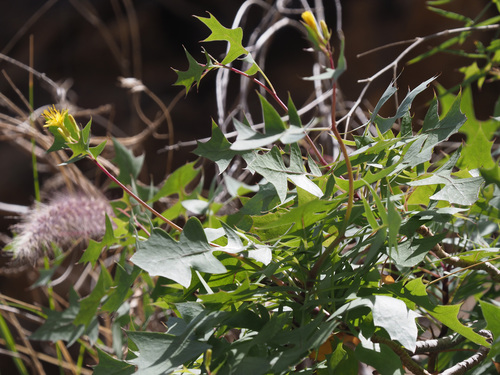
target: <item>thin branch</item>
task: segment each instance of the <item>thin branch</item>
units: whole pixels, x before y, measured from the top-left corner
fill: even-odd
[[[88,158],[97,165],[99,169],[105,173],[111,180],[117,184],[128,194],[139,203],[139,204],[176,230],[182,233],[182,228],[177,225],[170,220],[166,218],[160,213],[150,206],[129,189],[129,188],[122,183],[107,170],[97,159],[93,158]]]
[[[386,338],[379,336],[375,335],[370,339],[374,343],[378,343],[383,344],[387,346],[399,356],[403,365],[410,371],[415,375],[432,375],[428,371],[424,369],[410,357],[405,348],[396,342]]]
[[[446,263],[452,265],[456,267],[469,268],[474,268],[482,270],[488,273],[492,278],[495,282],[500,282],[500,270],[495,267],[489,262],[476,262],[468,260],[462,259],[456,256],[453,256],[446,252],[440,244],[436,244],[431,250],[442,260]],[[423,225],[417,229],[417,233],[427,238],[434,235],[430,229],[424,225]]]
[[[467,371],[476,366],[480,363],[486,358],[488,354],[490,349],[484,346],[480,346],[476,354],[460,362],[448,369],[442,372],[440,375],[461,375],[466,373]],[[488,342],[493,342],[493,337],[490,331],[482,330],[478,332],[486,338]]]
[[[348,126],[353,113],[360,104],[364,97],[370,84],[376,79],[386,72],[392,69],[396,69],[400,61],[411,51],[421,44],[432,39],[448,35],[471,31],[480,31],[495,30],[500,28],[500,25],[496,24],[497,25],[490,25],[475,27],[467,27],[445,30],[437,33],[422,37],[417,37],[413,39],[402,42],[394,43],[373,49],[358,56],[359,57],[379,50],[383,48],[390,47],[397,45],[411,43],[397,58],[376,73],[369,77],[364,79],[358,80],[358,83],[366,83],[361,93],[353,106],[347,114],[338,121],[338,124],[346,120],[346,127]]]
[[[370,77],[365,79],[359,80],[357,81],[360,83],[372,81],[377,78],[381,75],[395,66],[397,66],[399,62],[405,56],[412,50],[420,44],[432,39],[447,35],[465,32],[469,31],[490,30],[494,30],[500,28],[500,25],[491,25],[476,27],[466,27],[454,29],[446,30],[433,34],[423,37],[417,37],[407,42],[413,43],[408,47],[391,63]]]
[[[0,60],[3,60],[14,65],[31,73],[39,79],[47,83],[54,89],[57,96],[61,101],[65,101],[66,99],[67,90],[63,87],[59,85],[49,78],[43,73],[41,73],[25,64],[22,63],[0,52]]]
[[[416,342],[416,347],[412,355],[434,352],[440,352],[451,348],[466,340],[464,336],[457,334],[453,334],[447,336],[436,339],[422,340]]]

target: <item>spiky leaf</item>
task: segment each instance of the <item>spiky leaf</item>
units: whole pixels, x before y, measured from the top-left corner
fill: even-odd
[[[211,34],[203,41],[224,41],[229,43],[229,49],[221,64],[225,65],[228,64],[235,60],[242,55],[247,55],[248,51],[242,46],[243,32],[242,28],[230,29],[222,26],[218,20],[210,13],[208,18],[200,17],[196,17],[208,27],[211,31]]]
[[[199,220],[193,217],[188,220],[180,237],[179,241],[175,241],[168,233],[159,228],[155,228],[152,232],[150,238],[146,241],[137,241],[137,252],[132,256],[130,260],[139,267],[146,271],[152,276],[162,276],[175,281],[185,287],[189,286],[191,282],[191,268],[204,272],[216,274],[226,272],[226,268],[214,257],[213,253],[217,248],[212,247],[208,242],[202,226]]]

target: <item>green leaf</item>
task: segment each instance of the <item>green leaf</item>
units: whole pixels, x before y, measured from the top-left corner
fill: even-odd
[[[138,349],[138,358],[128,361],[138,367],[137,373],[143,375],[150,375],[169,374],[184,363],[194,359],[211,347],[210,345],[187,338],[183,340],[171,334],[152,332],[132,332],[130,331],[126,333],[136,345]]]
[[[131,288],[131,286],[137,278],[141,272],[140,268],[136,267],[132,267],[128,265],[127,269],[119,263],[117,263],[115,275],[113,283],[113,287],[106,302],[102,306],[102,311],[115,312],[129,296],[133,291]]]
[[[456,21],[463,22],[466,26],[473,23],[473,20],[470,18],[465,16],[458,13],[453,12],[430,6],[426,7],[431,11],[436,13],[446,18],[448,18]]]
[[[189,64],[189,68],[185,71],[181,71],[173,69],[177,75],[177,81],[172,85],[180,86],[184,86],[186,90],[186,96],[195,82],[198,89],[202,75],[206,68],[198,63],[186,49],[184,48],[185,53],[187,57]]]
[[[69,160],[68,160],[60,165],[67,165],[81,160],[91,153],[89,147],[90,137],[91,119],[87,124],[83,130],[78,135],[70,122],[69,116],[66,115],[64,121],[69,130],[71,134],[75,134],[79,142],[73,143],[67,143],[67,147],[72,150],[72,155]]]
[[[296,159],[291,161],[290,168],[286,168],[278,148],[275,145],[270,152],[260,155],[256,155],[255,159],[248,163],[248,168],[260,174],[275,187],[281,202],[284,202],[287,192],[287,179],[289,179],[296,185],[317,197],[322,197],[323,193],[321,189],[309,179],[305,171],[303,163],[300,158],[300,162]],[[297,152],[298,148],[298,144],[292,144],[291,150]]]
[[[388,375],[404,375],[405,373],[402,367],[400,358],[389,348],[385,345],[373,343],[372,341],[360,334],[358,337],[362,343],[356,347],[355,354],[359,361],[372,366],[381,374]]]
[[[485,181],[485,185],[494,184],[499,188],[500,188],[500,166],[496,165],[489,169],[485,168],[480,168],[479,170],[481,175],[484,179]]]
[[[130,339],[138,346],[138,357],[129,362],[138,366],[138,373],[145,375],[171,374],[178,367],[198,357],[212,347],[205,342],[213,333],[214,327],[223,322],[229,317],[228,313],[221,311],[209,313],[196,303],[184,303],[176,305],[183,319],[177,318],[170,318],[167,322],[169,333],[143,332],[126,332]]]
[[[396,340],[407,349],[411,351],[415,350],[418,333],[417,326],[415,320],[419,315],[407,307],[404,301],[388,296],[378,295],[367,297],[357,298],[344,305],[335,312],[330,318],[331,319],[361,307],[367,307],[371,309],[373,314],[373,321],[376,326],[384,328],[393,340]]]
[[[286,128],[284,123],[281,119],[280,115],[268,101],[262,95],[258,94],[260,101],[263,114],[265,129],[266,134],[277,134],[283,132]]]
[[[468,138],[463,148],[461,155],[461,158],[456,165],[461,168],[466,168],[469,170],[481,168],[489,169],[498,166],[498,162],[495,161],[492,156],[491,151],[494,141],[489,141],[484,132],[480,124],[476,131],[474,137]]]
[[[196,178],[200,174],[200,170],[194,167],[197,162],[192,162],[184,165],[180,167],[170,174],[158,192],[150,201],[154,202],[163,197],[166,197],[174,194],[178,194],[181,199],[186,195],[185,190],[186,186]]]
[[[105,267],[101,266],[101,270],[99,276],[99,278],[91,293],[80,301],[80,308],[76,317],[73,323],[77,326],[83,324],[87,328],[95,317],[96,312],[100,304],[101,300],[108,292],[113,280],[111,276]]]
[[[319,375],[326,374],[332,374],[355,375],[359,375],[359,363],[355,357],[354,352],[349,349],[348,348],[344,349],[343,345],[338,344],[331,355],[327,355],[327,360],[328,372],[321,372],[321,370],[317,371]]]
[[[244,205],[240,210],[240,213],[247,215],[257,215],[267,211],[274,206],[278,204],[279,199],[276,194],[276,190],[270,182],[266,182],[268,183],[259,184],[259,191],[251,198]]]
[[[404,302],[398,299],[387,296],[377,295],[379,296],[374,296],[373,307],[373,316],[374,324],[385,329],[392,339],[397,341],[411,352],[415,351],[418,332],[417,326],[415,320],[420,315],[408,309]]]
[[[228,193],[233,197],[237,197],[242,196],[251,192],[256,193],[259,191],[259,187],[255,185],[249,185],[236,179],[231,177],[228,174],[223,176]]]
[[[407,63],[409,65],[414,64],[437,53],[446,51],[451,47],[456,44],[460,42],[463,37],[464,36],[458,36],[449,39],[439,45],[416,57],[411,60]]]
[[[488,325],[484,328],[492,333],[494,340],[490,351],[488,354],[488,358],[493,358],[500,354],[500,321],[498,318],[500,315],[500,306],[496,305],[481,300],[479,301],[481,308],[482,312],[487,324]]]
[[[443,200],[453,204],[470,205],[474,204],[477,201],[480,188],[484,181],[482,177],[461,178],[461,179],[451,177],[450,171],[445,171],[441,173],[437,173],[430,177],[415,181],[408,182],[407,184],[411,186],[438,185],[444,185],[444,187],[429,198],[436,200]]]
[[[365,196],[361,196],[361,197],[365,211],[365,215],[368,222],[373,230],[377,230],[380,227],[374,216],[371,208],[368,203],[364,197]]]
[[[204,157],[215,162],[219,168],[219,174],[223,173],[226,169],[234,156],[243,154],[244,152],[231,149],[231,143],[226,138],[216,123],[212,120],[212,136],[209,141],[204,143],[197,141],[197,148],[193,151],[196,155]]]
[[[168,233],[159,228],[153,229],[151,235],[147,241],[137,241],[137,252],[130,258],[131,262],[146,271],[152,276],[162,276],[175,281],[187,288],[191,282],[191,268],[204,272],[217,274],[226,272],[226,268],[213,256],[213,251],[218,250],[208,243],[202,226],[200,222],[197,218],[193,217],[188,220],[180,236],[179,242],[175,241]]]
[[[419,180],[408,182],[408,185],[413,186],[439,185],[444,184],[445,186],[439,191],[433,195],[430,196],[430,199],[447,201],[453,203],[467,205],[471,205],[477,200],[480,188],[484,180],[475,173],[474,172],[474,177],[466,178],[456,178],[452,177],[451,173],[457,161],[459,160],[461,152],[461,147],[449,158],[449,160],[443,165],[430,177]]]
[[[111,160],[117,164],[120,170],[119,174],[117,178],[119,181],[126,185],[130,185],[132,181],[136,179],[140,172],[141,171],[145,156],[141,155],[137,157],[134,156],[133,152],[129,150],[121,144],[114,138],[112,138],[113,143],[115,151],[115,158]]]
[[[203,41],[225,41],[229,43],[229,48],[225,58],[223,59],[222,64],[225,65],[229,64],[242,55],[247,55],[248,51],[242,46],[243,30],[239,27],[235,29],[229,29],[221,25],[217,19],[213,15],[209,13],[209,17],[206,18],[195,16],[211,30],[211,34]]]
[[[103,141],[103,142],[98,145],[99,146],[91,147],[90,146],[89,151],[95,159],[101,154],[104,149],[107,142],[108,141]]]
[[[103,351],[97,347],[97,350],[99,362],[97,366],[93,368],[93,375],[130,375],[135,373],[135,366],[119,360],[114,358]]]
[[[331,201],[315,199],[284,212],[277,212],[253,217],[254,226],[255,230],[261,239],[277,238],[274,235],[279,237],[290,228],[295,232],[301,233],[307,228],[319,222],[329,215],[330,212],[338,205],[338,201]]]
[[[118,242],[120,240],[114,236],[113,226],[110,219],[106,213],[105,218],[105,225],[106,229],[105,234],[100,243],[91,239],[87,248],[82,255],[79,261],[79,263],[91,262],[92,266],[94,267],[103,249],[104,248]]]
[[[254,130],[249,126],[235,119],[232,120],[237,132],[237,139],[231,146],[231,150],[239,151],[248,150],[254,150],[271,144],[279,140],[285,144],[289,144],[297,142],[305,136],[298,114],[290,98],[289,101],[292,105],[289,109],[290,121],[290,125],[288,129],[278,113],[264,97],[259,94],[264,121],[265,129],[265,133],[261,133]]]
[[[55,151],[61,150],[69,147],[66,143],[66,141],[64,138],[58,130],[58,128],[54,126],[51,126],[47,129],[53,134],[54,138],[53,144],[50,147],[46,152],[49,153]]]
[[[86,329],[84,324],[78,326],[72,323],[80,310],[80,305],[78,301],[78,296],[75,291],[71,288],[69,301],[70,305],[65,311],[55,311],[44,309],[44,311],[47,316],[46,322],[33,333],[30,337],[31,340],[51,341],[54,342],[61,340],[67,341],[69,347],[80,337],[85,333],[89,334],[98,328],[98,322],[96,316],[87,329]]]
[[[388,231],[389,253],[393,248],[397,251],[398,246],[398,242],[399,232],[402,220],[401,216],[396,208],[395,204],[388,195],[387,202],[387,217]]]
[[[250,66],[251,67],[244,72],[250,76],[260,73],[265,80],[269,87],[272,91],[276,91],[275,90],[271,82],[268,78],[264,71],[260,68],[253,58],[253,57],[249,52],[247,55],[240,58],[240,60],[250,65]]]
[[[378,113],[383,105],[397,92],[397,88],[394,86],[394,82],[391,82],[382,95],[380,99],[376,105],[370,118],[370,123],[373,123],[378,114]]]
[[[345,39],[342,37],[341,42],[339,57],[337,61],[336,69],[333,69],[326,67],[325,72],[315,76],[307,77],[302,78],[305,80],[322,80],[333,79],[333,82],[336,82],[341,75],[346,71],[347,65],[344,53],[345,47]]]
[[[412,238],[404,242],[398,244],[397,251],[391,253],[391,257],[397,266],[404,267],[414,267],[423,260],[428,253],[435,245],[443,240],[446,236],[446,234],[439,234],[431,237],[420,239],[416,238]]]
[[[459,321],[457,316],[460,309],[460,305],[436,305],[432,303],[430,298],[427,293],[426,288],[421,279],[415,279],[407,282],[403,287],[401,283],[384,286],[389,290],[397,296],[397,297],[405,299],[414,303],[428,311],[433,317],[454,331],[460,334],[475,343],[481,345],[488,347],[491,345],[487,343],[485,338],[477,333],[471,328],[464,325]]]
[[[412,130],[412,117],[409,111],[403,117],[401,123],[401,125],[400,136],[404,138],[405,137],[410,137],[413,135]]]
[[[425,117],[423,126],[420,135],[409,139],[413,142],[409,147],[404,155],[402,162],[391,174],[395,174],[406,168],[416,166],[427,162],[431,159],[434,147],[441,142],[446,140],[452,135],[458,132],[467,119],[460,110],[460,96],[457,96],[450,105],[446,114],[442,120],[439,119],[438,108],[438,103],[436,98],[432,101]]]
[[[396,120],[401,118],[407,114],[415,97],[424,90],[425,90],[432,81],[435,80],[435,76],[425,81],[409,92],[403,100],[397,110],[395,116],[386,119],[376,115],[378,110],[381,106],[383,104],[382,100],[388,100],[390,96],[392,96],[396,90],[391,86],[387,89],[383,96],[381,100],[377,105],[371,118],[371,121],[375,122],[379,129],[382,134],[388,131],[392,126]]]
[[[288,108],[289,122],[291,126],[296,126],[294,127],[302,128],[302,123],[299,115],[295,105],[290,95],[289,94],[288,101]]]

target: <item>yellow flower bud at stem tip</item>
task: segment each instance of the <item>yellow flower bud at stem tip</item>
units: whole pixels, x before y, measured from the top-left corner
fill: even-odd
[[[331,33],[327,26],[325,21],[324,20],[320,20],[320,23],[321,29],[325,39],[328,41],[330,39],[331,35]]]
[[[305,23],[312,28],[316,30],[318,29],[317,24],[317,23],[313,14],[309,11],[304,11],[301,16]]]

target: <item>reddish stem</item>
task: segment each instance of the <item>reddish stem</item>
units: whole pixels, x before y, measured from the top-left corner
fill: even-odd
[[[257,79],[242,71],[233,67],[220,64],[218,66],[228,69],[237,74],[239,74],[248,78],[261,87],[266,90],[281,107],[288,113],[288,109],[287,107],[274,90],[268,87],[263,83]],[[327,166],[328,162],[324,158],[308,134],[305,134],[305,138],[307,142],[320,162],[323,166]]]
[[[103,166],[95,158],[91,157],[89,158],[114,182],[121,187],[124,191],[135,199],[139,204],[169,225],[178,231],[182,233],[182,228],[163,216],[163,215],[150,206],[140,198],[127,187],[122,183],[115,177]]]

